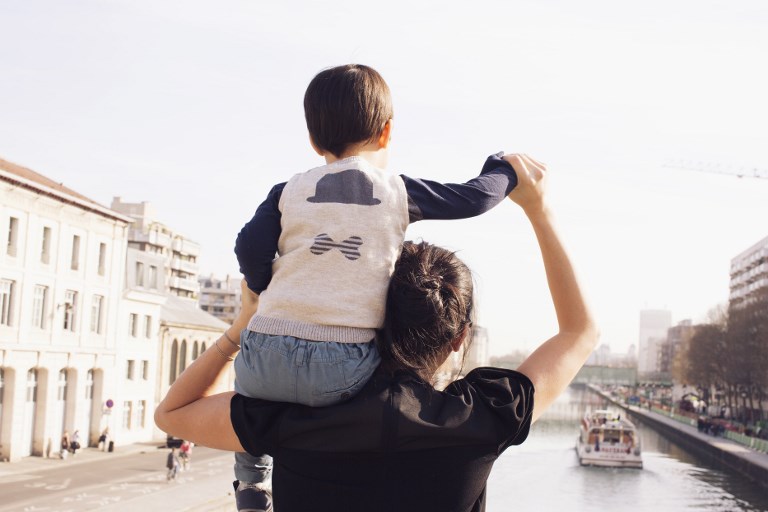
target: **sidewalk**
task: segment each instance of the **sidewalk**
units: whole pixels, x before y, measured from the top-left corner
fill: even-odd
[[[10,482],[14,477],[30,473],[37,473],[92,461],[108,459],[146,452],[156,452],[163,441],[140,443],[115,447],[113,452],[105,452],[93,447],[82,448],[76,455],[68,454],[66,459],[62,459],[58,456],[58,452],[50,458],[35,456],[26,457],[17,462],[0,462],[0,479],[5,483]]]

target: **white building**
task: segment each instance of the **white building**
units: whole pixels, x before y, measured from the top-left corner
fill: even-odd
[[[659,348],[662,342],[666,341],[667,331],[672,323],[671,312],[667,310],[641,310],[640,315],[638,353],[638,373],[644,373],[655,372],[659,371],[658,365],[659,355]]]
[[[121,359],[145,360],[145,353],[131,354],[131,347],[122,345],[121,326],[121,296],[125,273],[128,227],[131,219],[96,203],[72,190],[31,170],[0,159],[0,228],[7,235],[0,246],[0,458],[14,460],[31,454],[46,455],[59,451],[59,441],[63,431],[79,431],[81,444],[94,443],[110,418],[104,414],[106,401],[111,398],[118,405],[111,410],[122,415],[122,374],[115,371]],[[112,433],[119,438],[123,436],[118,424]]]
[[[730,279],[730,292],[729,301],[731,307],[737,306],[754,294],[761,290],[768,290],[768,236],[738,255],[731,260]]]

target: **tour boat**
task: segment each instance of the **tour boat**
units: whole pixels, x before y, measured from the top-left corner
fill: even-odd
[[[576,446],[576,451],[581,465],[616,467],[642,468],[640,439],[635,427],[630,421],[612,413],[606,410],[587,411],[581,422],[580,431]]]

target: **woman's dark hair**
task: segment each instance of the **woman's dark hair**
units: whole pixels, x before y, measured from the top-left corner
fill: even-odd
[[[412,370],[428,382],[432,379],[432,374],[444,361],[451,352],[451,343],[464,335],[466,328],[470,334],[473,317],[473,284],[470,269],[452,252],[425,242],[417,243],[406,241],[390,282],[386,305],[386,314],[384,326],[376,340],[384,368]],[[471,340],[469,333],[464,347],[466,351]]]
[[[339,159],[350,145],[374,140],[381,134],[387,121],[391,119],[393,115],[390,91],[386,83],[379,73],[368,66],[356,64],[349,64],[323,70],[312,79],[305,93],[304,100],[305,116],[309,133],[314,144],[321,150],[330,152]]]

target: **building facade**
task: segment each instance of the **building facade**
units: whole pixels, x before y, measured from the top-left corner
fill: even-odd
[[[199,304],[201,309],[209,314],[214,316],[230,325],[239,313],[241,306],[241,278],[232,278],[228,275],[223,279],[218,279],[212,275],[199,278],[200,288],[200,295]]]
[[[48,455],[58,452],[62,433],[78,431],[82,444],[94,443],[106,424],[105,401],[120,394],[119,379],[116,369],[121,353],[119,331],[121,295],[125,264],[129,218],[102,206],[68,188],[26,168],[0,160],[0,227],[6,235],[0,248],[0,411],[0,458],[13,461],[28,455]]]
[[[694,328],[690,319],[687,319],[680,322],[676,325],[668,329],[666,338],[659,347],[658,356],[658,371],[667,374],[672,375],[676,362],[678,356],[687,345],[694,333]]]
[[[730,269],[730,286],[729,303],[730,307],[737,307],[759,292],[768,290],[768,237],[761,240],[732,259]]]
[[[199,244],[178,233],[156,220],[156,212],[149,202],[131,203],[123,202],[120,197],[114,197],[110,208],[129,217],[133,220],[128,233],[128,247],[162,256],[164,263],[157,271],[163,273],[163,286],[170,294],[197,300],[200,288],[198,281],[199,268],[198,263],[200,252]]]
[[[668,330],[672,323],[671,318],[671,312],[667,310],[640,310],[638,353],[638,373],[642,374],[655,373],[659,371],[658,364],[658,355],[660,346],[666,338]]]

